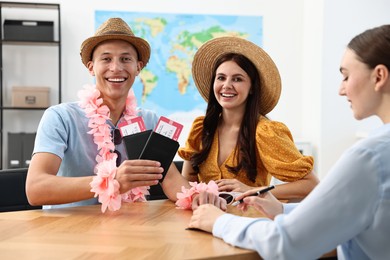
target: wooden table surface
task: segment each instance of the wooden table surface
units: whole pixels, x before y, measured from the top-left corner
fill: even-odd
[[[184,230],[186,229],[193,211],[176,209],[173,202],[166,200],[160,200],[141,203],[125,203],[119,211],[102,213],[99,205],[57,209],[21,211],[0,213],[0,259],[202,259],[261,259],[256,252],[233,247],[205,232]]]

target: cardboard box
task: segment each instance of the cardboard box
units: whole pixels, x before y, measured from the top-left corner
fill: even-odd
[[[54,22],[48,21],[43,21],[21,20],[4,20],[4,40],[29,41],[37,41],[41,42],[48,41],[54,41]]]
[[[23,87],[15,86],[13,87],[12,88],[12,106],[17,107],[41,108],[45,108],[49,106],[50,104],[49,100],[49,96],[50,88],[48,87]]]

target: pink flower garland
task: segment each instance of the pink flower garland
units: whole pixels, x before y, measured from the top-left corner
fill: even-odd
[[[107,208],[111,211],[115,211],[120,209],[122,201],[128,202],[141,201],[146,201],[145,195],[150,195],[148,191],[149,187],[137,187],[123,194],[119,194],[120,183],[115,178],[117,169],[116,164],[117,153],[112,152],[116,149],[112,140],[111,131],[111,127],[105,122],[110,119],[110,110],[106,105],[102,105],[104,100],[100,96],[100,91],[94,86],[90,85],[86,85],[77,93],[80,100],[79,104],[84,110],[89,119],[88,126],[92,129],[86,133],[93,135],[94,142],[97,146],[98,153],[96,157],[97,164],[95,168],[95,175],[91,183],[91,192],[95,193],[94,197],[99,197],[98,200],[102,205],[101,209],[104,214]],[[126,100],[126,105],[124,113],[124,118],[128,123],[131,118],[135,116],[136,104],[136,99],[133,91],[131,89]]]
[[[194,194],[198,194],[202,191],[206,191],[212,193],[213,193],[218,196],[219,195],[218,186],[215,182],[211,180],[208,184],[204,183],[190,182],[191,188],[189,189],[183,186],[182,187],[182,191],[181,193],[177,193],[177,197],[176,206],[181,209],[191,209],[192,207],[192,197]]]

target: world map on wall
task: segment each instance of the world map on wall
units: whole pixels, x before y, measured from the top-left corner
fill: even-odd
[[[223,36],[236,36],[244,38],[262,46],[263,38],[263,25],[261,16],[237,16],[215,15],[169,14],[104,11],[95,11],[95,25],[97,29],[106,19],[113,17],[120,17],[129,24],[135,35],[148,41],[151,47],[151,57],[149,63],[141,72],[133,87],[139,106],[153,110],[163,115],[170,115],[178,111],[188,112],[193,111],[205,111],[206,105],[196,88],[191,75],[191,66],[193,57],[200,45],[213,38]]]

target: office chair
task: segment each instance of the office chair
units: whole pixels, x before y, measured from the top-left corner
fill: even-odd
[[[13,211],[23,210],[40,209],[43,207],[41,206],[32,206],[29,204],[26,196],[25,187],[27,172],[28,168],[18,168],[16,169],[6,169],[0,170],[0,212]]]

